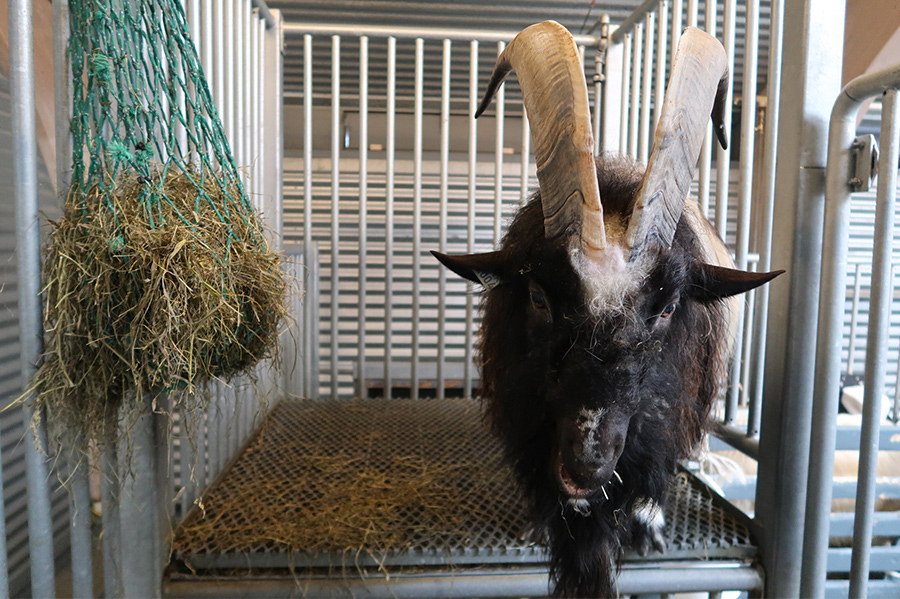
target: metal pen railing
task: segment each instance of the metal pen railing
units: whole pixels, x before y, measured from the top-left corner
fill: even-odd
[[[826,178],[825,223],[819,305],[819,331],[816,352],[816,375],[801,588],[802,596],[821,597],[825,595],[838,404],[839,400],[845,289],[848,265],[850,198],[859,181],[854,174],[856,115],[863,101],[878,95],[882,96],[881,155],[878,164],[879,179],[876,210],[871,303],[867,341],[864,402],[860,445],[859,470],[849,591],[851,596],[865,596],[869,576],[875,491],[876,462],[880,443],[881,399],[884,390],[888,323],[892,289],[890,258],[896,197],[900,112],[897,99],[900,86],[900,64],[856,79],[845,86],[834,105],[830,122]]]
[[[294,163],[302,180],[302,192],[288,198],[287,227],[303,236],[287,235],[291,242],[317,245],[321,250],[323,338],[319,387],[334,397],[369,394],[375,386],[387,397],[396,392],[418,397],[426,387],[442,398],[451,384],[469,398],[478,390],[473,347],[478,316],[471,285],[445,276],[426,250],[473,252],[499,243],[506,216],[526,198],[533,175],[528,125],[522,113],[517,83],[508,83],[479,127],[473,115],[496,56],[517,32],[298,23],[286,25],[285,34],[303,39],[303,159]],[[582,49],[599,45],[595,36],[575,36]],[[323,163],[326,139],[331,141],[330,161]],[[358,69],[358,81],[346,76],[347,69]],[[331,70],[315,69],[330,58]],[[328,127],[321,118],[327,110],[332,119]],[[328,232],[321,226],[323,217],[332,225]],[[292,219],[302,214],[303,224]],[[509,160],[510,151],[520,159]],[[332,39],[330,48],[321,42]]]

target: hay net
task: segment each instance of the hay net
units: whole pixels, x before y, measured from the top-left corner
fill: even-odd
[[[199,400],[198,387],[211,379],[226,379],[245,373],[276,350],[278,329],[285,313],[286,284],[280,269],[280,257],[269,248],[262,224],[245,191],[214,104],[179,0],[70,0],[70,53],[73,75],[73,173],[62,219],[53,223],[43,261],[46,350],[34,382],[36,413],[45,410],[52,428],[76,430],[98,440],[107,422],[135,412],[144,393],[166,393]]]

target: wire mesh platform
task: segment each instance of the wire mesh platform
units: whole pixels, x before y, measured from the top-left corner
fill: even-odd
[[[427,568],[485,567],[542,568],[547,560],[544,548],[528,539],[526,513],[510,471],[502,462],[500,449],[483,424],[478,403],[464,400],[420,400],[290,401],[279,403],[223,477],[205,495],[173,534],[173,570],[214,575],[228,570],[317,569],[351,571],[372,568],[383,572]],[[655,561],[702,560],[708,568],[717,560],[751,563],[757,552],[746,526],[732,514],[725,503],[686,473],[677,476],[666,507],[668,553],[649,557],[629,556],[626,568],[647,568]]]

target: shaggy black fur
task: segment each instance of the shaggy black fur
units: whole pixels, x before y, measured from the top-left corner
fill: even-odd
[[[707,417],[722,380],[726,317],[720,294],[715,288],[716,279],[701,269],[697,234],[681,219],[670,251],[662,252],[640,292],[625,299],[624,312],[593,316],[584,304],[582,284],[568,257],[566,240],[546,241],[539,197],[535,196],[514,218],[498,252],[487,255],[479,265],[504,281],[484,294],[480,354],[487,417],[502,442],[530,504],[535,527],[549,542],[554,595],[572,597],[615,597],[615,572],[625,546],[652,547],[652,531],[632,516],[636,503],[651,500],[661,505],[678,460],[688,457],[701,439]],[[616,410],[628,425],[623,449],[615,467],[618,477],[588,496],[589,514],[577,512],[560,490],[557,478],[560,421],[575,418],[582,408]],[[598,176],[605,217],[626,223],[643,170],[631,162],[598,160]],[[669,316],[660,316],[672,305],[677,307]]]

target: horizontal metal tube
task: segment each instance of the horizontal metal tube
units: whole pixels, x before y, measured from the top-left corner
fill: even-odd
[[[265,0],[251,0],[252,7],[259,10],[259,18],[265,21],[266,30],[275,27],[276,23],[274,16],[271,13]]]
[[[757,459],[759,452],[759,441],[758,437],[749,437],[747,431],[735,426],[716,423],[712,430],[712,434],[733,447],[752,458]]]
[[[306,34],[319,35],[364,36],[376,37],[417,38],[437,40],[448,39],[452,41],[470,41],[477,40],[482,43],[511,41],[519,32],[513,31],[466,29],[400,26],[300,23],[285,23],[283,27],[285,36],[294,36]],[[594,47],[599,46],[600,37],[589,35],[573,35],[576,44],[585,46]]]
[[[625,34],[629,33],[634,29],[636,24],[643,20],[646,14],[657,8],[659,4],[659,0],[646,0],[633,11],[611,35],[611,43],[620,43],[624,38]]]

